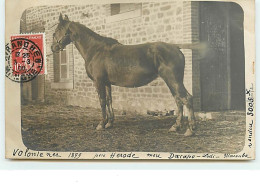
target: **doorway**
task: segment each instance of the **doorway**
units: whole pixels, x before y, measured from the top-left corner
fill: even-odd
[[[237,110],[245,110],[245,67],[244,44],[244,37],[243,22],[244,16],[242,8],[237,3],[213,2],[200,2],[200,41],[208,45],[210,52],[201,60],[200,67],[201,97],[201,110],[206,111]]]

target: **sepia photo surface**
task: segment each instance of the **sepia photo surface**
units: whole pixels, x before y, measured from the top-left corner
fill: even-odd
[[[18,159],[169,159],[244,160],[251,160],[255,158],[255,77],[254,64],[255,60],[254,1],[175,1],[171,0],[154,2],[148,1],[82,1],[30,2],[26,0],[19,1],[6,1],[6,137],[6,158]],[[18,6],[20,11],[14,12]]]

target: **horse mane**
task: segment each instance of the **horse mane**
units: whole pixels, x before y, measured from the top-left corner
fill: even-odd
[[[79,23],[80,22],[73,22],[80,26],[84,32],[92,37],[96,40],[102,42],[103,42],[109,45],[120,44],[118,41],[118,40],[108,37],[102,36],[95,32],[90,29],[84,25]]]

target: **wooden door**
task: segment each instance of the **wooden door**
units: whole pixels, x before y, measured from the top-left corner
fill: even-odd
[[[245,63],[244,42],[244,30],[243,28],[244,16],[242,8],[237,4],[233,3],[231,3],[229,7],[230,23],[230,62],[231,68],[230,66],[231,74],[231,107],[229,107],[233,110],[244,110],[245,108]]]
[[[200,66],[201,90],[201,100],[202,110],[207,111],[221,110],[225,110],[229,108],[229,74],[229,52],[228,54],[229,41],[227,11],[226,3],[210,2],[200,2],[200,38],[202,42],[207,43],[210,51],[201,61]]]
[[[244,39],[243,20],[244,16],[242,8],[237,3],[213,2],[200,2],[200,36],[201,42],[208,43],[209,51],[205,58],[202,59],[200,64],[201,96],[201,109],[205,111],[234,110],[241,110],[245,109],[245,66],[244,43]]]

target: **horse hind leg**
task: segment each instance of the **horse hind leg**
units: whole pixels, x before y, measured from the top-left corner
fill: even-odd
[[[105,128],[109,128],[113,126],[114,118],[114,114],[112,106],[112,100],[111,89],[111,85],[107,85],[106,88],[106,98],[107,114],[107,119],[108,121],[106,125],[105,124]]]
[[[176,92],[176,87],[175,89],[176,84],[174,76],[172,74],[171,76],[172,72],[171,70],[170,73],[162,71],[161,71],[160,75],[163,79],[167,85],[170,90],[171,93],[174,98],[178,109],[177,114],[176,122],[175,123],[169,130],[170,132],[174,132],[178,131],[181,127],[183,122],[183,102],[180,98]]]
[[[178,85],[176,90],[179,97],[185,106],[187,107],[188,111],[188,123],[189,121],[188,127],[185,133],[184,132],[184,136],[192,136],[194,134],[195,124],[195,119],[193,107],[193,100],[192,95],[189,94],[189,93],[184,86],[183,83]]]
[[[183,101],[186,106],[188,110],[188,118],[189,124],[187,129],[184,135],[186,136],[190,136],[193,135],[196,125],[194,112],[193,107],[193,100],[192,95],[189,94],[185,88],[186,92],[186,96],[183,99]]]
[[[172,95],[175,97],[175,101],[178,109],[176,121],[174,125],[172,125],[172,127],[168,130],[171,132],[175,132],[179,130],[182,126],[183,120],[183,104],[181,100],[176,95]]]
[[[189,136],[193,135],[193,133],[195,126],[195,118],[193,108],[192,96],[190,95],[186,89],[183,84],[183,78],[179,78],[174,70],[165,69],[160,71],[160,75],[164,80],[169,88],[175,99],[178,109],[176,124],[171,127],[169,131],[177,131],[180,127],[182,125],[183,119],[183,105],[187,106],[188,112],[188,117],[189,125],[184,135]]]
[[[176,95],[173,85],[167,81],[166,83],[169,88],[171,93],[175,100],[175,102],[177,106],[178,110],[177,112],[177,116],[175,124],[173,125],[172,126],[169,130],[169,132],[175,132],[177,131],[182,127],[183,123],[183,103],[181,99]]]

